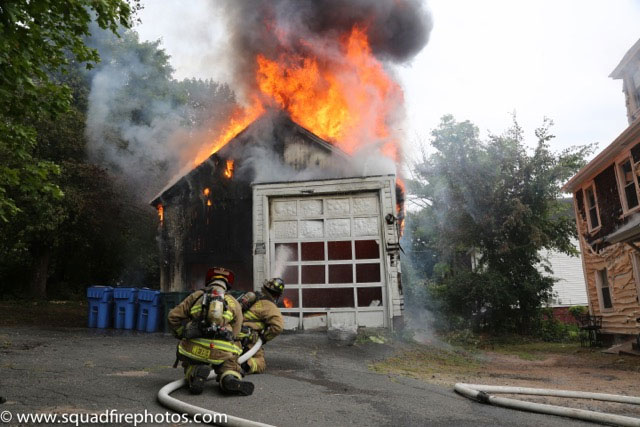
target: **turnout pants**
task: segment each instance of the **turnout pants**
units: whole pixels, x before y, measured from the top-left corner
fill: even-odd
[[[262,346],[256,354],[247,361],[247,363],[250,369],[246,374],[260,374],[266,372],[266,364],[264,348]],[[256,344],[254,342],[247,347],[250,349]]]

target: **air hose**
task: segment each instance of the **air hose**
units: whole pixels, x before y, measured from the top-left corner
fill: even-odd
[[[640,397],[566,390],[542,389],[532,388],[497,386],[473,384],[458,383],[453,387],[457,393],[480,402],[515,409],[574,418],[587,421],[613,425],[640,427],[640,419],[632,417],[599,412],[531,402],[508,398],[497,397],[488,393],[498,393],[519,394],[596,400],[640,405]]]
[[[169,383],[160,389],[157,396],[158,401],[164,406],[174,411],[188,414],[191,416],[198,414],[207,414],[218,420],[221,413],[204,408],[189,404],[180,400],[170,396],[171,393],[186,385],[185,378]],[[272,426],[242,418],[226,415],[227,422],[223,425],[227,426],[248,427],[272,427]],[[263,341],[259,338],[255,345],[248,351],[239,357],[237,363],[241,364],[245,362],[254,355],[261,347]],[[217,376],[212,370],[207,380],[212,380]]]

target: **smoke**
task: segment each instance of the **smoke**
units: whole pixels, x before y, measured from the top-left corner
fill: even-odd
[[[293,254],[293,250],[283,245],[281,245],[276,249],[275,264],[274,270],[272,276],[278,278],[282,277],[283,274],[286,267],[286,263],[290,260]]]
[[[256,68],[255,59],[258,53],[273,58],[283,52],[297,53],[305,57],[308,52],[329,62],[341,55],[332,55],[332,51],[338,48],[330,42],[338,39],[356,26],[363,28],[366,32],[373,53],[379,60],[401,63],[411,60],[427,43],[432,26],[431,17],[420,0],[397,0],[391,1],[369,0],[275,0],[267,2],[257,0],[213,2],[212,8],[225,18],[234,76],[239,76],[239,86],[253,82]]]
[[[137,195],[140,201],[146,201],[158,192],[162,186],[186,164],[192,161],[202,144],[226,119],[235,100],[233,93],[227,86],[208,81],[185,80],[180,82],[172,78],[173,70],[168,62],[168,57],[161,48],[159,42],[140,42],[135,32],[123,30],[121,39],[94,26],[91,37],[86,43],[99,51],[102,60],[90,74],[90,92],[88,96],[86,131],[88,142],[87,151],[91,159],[105,166]]]
[[[287,153],[281,154],[275,148],[282,140],[291,137],[281,133],[288,125],[286,117],[280,111],[269,111],[246,129],[241,138],[245,143],[228,145],[221,150],[220,154],[240,161],[235,174],[235,178],[254,183],[307,181],[312,180],[334,178],[342,178],[364,176],[387,175],[396,173],[396,164],[392,159],[383,155],[376,144],[365,145],[351,156],[346,156],[339,151],[323,153],[315,147],[306,147],[302,145],[295,145],[296,157],[306,157],[302,168],[297,168],[292,165],[293,161],[287,162]]]

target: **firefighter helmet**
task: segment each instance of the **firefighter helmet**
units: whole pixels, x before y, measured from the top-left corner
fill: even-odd
[[[206,275],[205,286],[208,287],[212,285],[216,281],[221,280],[225,282],[227,290],[231,288],[234,282],[234,274],[232,271],[222,267],[213,267],[208,270]]]
[[[281,296],[284,290],[285,285],[284,281],[280,278],[274,278],[267,280],[263,283],[263,288],[274,294],[274,296],[279,297]]]

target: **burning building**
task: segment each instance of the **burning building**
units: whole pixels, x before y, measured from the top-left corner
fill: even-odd
[[[164,190],[151,202],[158,209],[162,261],[161,286],[163,291],[193,290],[202,287],[206,270],[213,265],[221,265],[235,270],[238,288],[246,290],[259,289],[263,279],[280,275],[287,284],[284,299],[288,327],[317,327],[333,322],[371,326],[391,326],[394,318],[401,316],[403,303],[400,277],[399,246],[402,193],[394,175],[356,176],[358,166],[349,155],[300,126],[283,113],[269,113],[254,122],[211,157]],[[259,181],[265,167],[274,169],[267,174],[275,179],[269,182]]]
[[[162,268],[161,283],[163,291],[200,288],[206,268],[215,264],[235,270],[239,289],[258,289],[265,278],[282,276],[287,284],[284,309],[289,327],[310,328],[335,323],[391,327],[403,312],[399,256],[399,242],[403,221],[403,182],[395,176],[402,157],[398,122],[402,115],[403,93],[387,65],[409,60],[426,44],[432,23],[420,0],[371,1],[367,0],[276,0],[272,1],[221,2],[230,41],[226,52],[235,80],[235,86],[245,102],[196,156],[194,168],[170,184],[152,202],[159,212]]]

